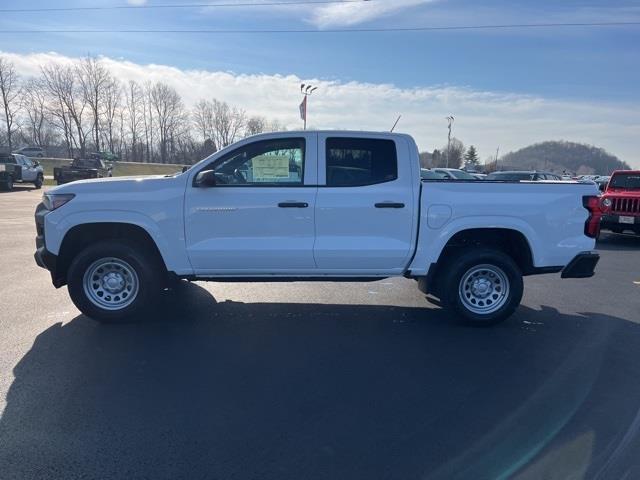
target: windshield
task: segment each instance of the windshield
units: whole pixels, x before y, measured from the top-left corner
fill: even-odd
[[[622,173],[618,173],[613,176],[609,184],[609,188],[631,189],[635,190],[640,189],[640,174],[636,173],[630,174]]]
[[[505,173],[497,172],[488,175],[486,180],[509,181],[528,181],[532,179],[532,174],[524,172],[513,172]]]
[[[105,168],[103,162],[98,159],[74,159],[72,163],[72,167],[91,168]]]
[[[455,179],[466,180],[477,180],[477,178],[469,173],[462,170],[450,170],[448,171]]]
[[[421,169],[421,178],[424,179],[431,180],[442,179],[446,179],[447,177],[445,174],[435,171],[427,169]]]

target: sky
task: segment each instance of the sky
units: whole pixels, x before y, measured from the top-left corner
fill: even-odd
[[[554,23],[640,22],[640,1],[620,0],[377,0],[343,3],[317,3],[302,5],[245,5],[249,3],[279,3],[272,0],[97,0],[90,3],[77,1],[0,0],[0,10],[98,6],[212,4],[208,7],[28,12],[0,11],[0,52],[15,62],[25,76],[36,74],[41,63],[66,60],[89,54],[103,57],[120,79],[162,80],[175,86],[189,105],[201,98],[218,98],[243,108],[250,113],[278,119],[290,129],[302,126],[298,117],[299,85],[303,82],[319,86],[309,102],[309,126],[315,128],[388,130],[400,114],[398,130],[414,135],[422,151],[446,145],[446,116],[454,115],[453,134],[467,145],[477,145],[482,160],[495,154],[498,146],[502,154],[543,140],[571,140],[600,146],[631,164],[640,168],[640,25],[619,26],[382,32],[338,32],[334,30]],[[311,30],[307,33],[40,33],[33,30],[69,30],[73,29],[248,30]],[[212,6],[220,3],[245,6]]]

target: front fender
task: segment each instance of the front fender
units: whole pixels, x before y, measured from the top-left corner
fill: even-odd
[[[179,274],[191,274],[192,270],[187,259],[182,225],[177,225],[175,219],[171,220],[167,217],[156,220],[142,213],[123,210],[85,211],[74,212],[69,214],[60,215],[57,210],[45,216],[45,237],[46,249],[53,254],[58,255],[65,237],[72,228],[82,225],[101,223],[115,223],[135,225],[146,231],[155,243],[168,269]],[[175,232],[173,236],[164,232]]]

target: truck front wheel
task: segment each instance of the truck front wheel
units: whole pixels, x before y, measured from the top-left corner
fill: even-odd
[[[522,274],[518,266],[511,257],[499,251],[485,248],[476,249],[456,254],[448,260],[442,271],[444,276],[441,291],[444,306],[454,311],[467,323],[480,326],[494,325],[503,321],[510,317],[521,302],[523,291],[523,281]]]
[[[142,249],[128,243],[114,241],[99,243],[85,248],[73,260],[68,270],[67,280],[70,297],[78,309],[89,317],[102,322],[114,322],[144,319],[161,289],[162,276],[157,262]]]
[[[42,174],[38,174],[36,180],[34,181],[34,185],[36,189],[40,189],[42,186],[44,182],[44,179]]]
[[[3,185],[3,189],[7,191],[12,191],[13,189],[13,180],[11,176],[7,176],[7,177]]]

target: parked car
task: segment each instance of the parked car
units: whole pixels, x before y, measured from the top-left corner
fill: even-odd
[[[136,317],[152,306],[157,293],[174,279],[225,281],[344,281],[377,280],[399,275],[416,280],[421,291],[440,297],[442,305],[470,323],[485,325],[503,321],[515,311],[523,295],[523,276],[562,272],[563,279],[591,277],[599,258],[594,249],[600,210],[596,185],[573,183],[525,184],[420,180],[419,150],[411,137],[403,134],[332,131],[266,133],[250,137],[208,157],[185,172],[170,176],[140,177],[72,183],[48,190],[36,211],[36,263],[50,271],[56,288],[66,284],[73,302],[85,315],[108,323]]]
[[[561,176],[549,172],[527,171],[499,171],[488,174],[485,180],[490,181],[557,181],[561,180]]]
[[[616,171],[613,173],[605,191],[601,198],[602,213],[601,228],[618,233],[630,231],[640,235],[640,170],[636,171]]]
[[[60,185],[78,180],[95,178],[112,177],[112,167],[105,164],[100,158],[91,158],[85,159],[75,158],[70,165],[61,167],[55,167],[53,173],[57,184]]]
[[[31,159],[23,155],[14,153],[15,154],[8,154],[0,155],[0,187],[5,190],[11,191],[16,183],[32,183],[39,190],[44,182],[44,176],[43,169],[39,162]]]
[[[32,158],[40,158],[45,157],[45,152],[43,148],[35,146],[27,147],[23,147],[15,151],[14,153],[23,155]]]
[[[594,180],[600,191],[604,192],[606,189],[609,181],[611,177],[609,176],[599,176]]]
[[[112,162],[117,161],[119,160],[119,156],[111,152],[94,152],[89,155],[89,158],[95,159],[99,159],[108,162]]]
[[[477,177],[465,171],[460,169],[448,168],[433,168],[432,171],[436,173],[444,175],[446,179],[455,180],[477,180]]]
[[[430,169],[421,168],[420,174],[422,179],[432,180],[436,180],[440,179],[441,180],[448,179],[449,177],[448,175],[441,173],[435,172],[434,170]]]

